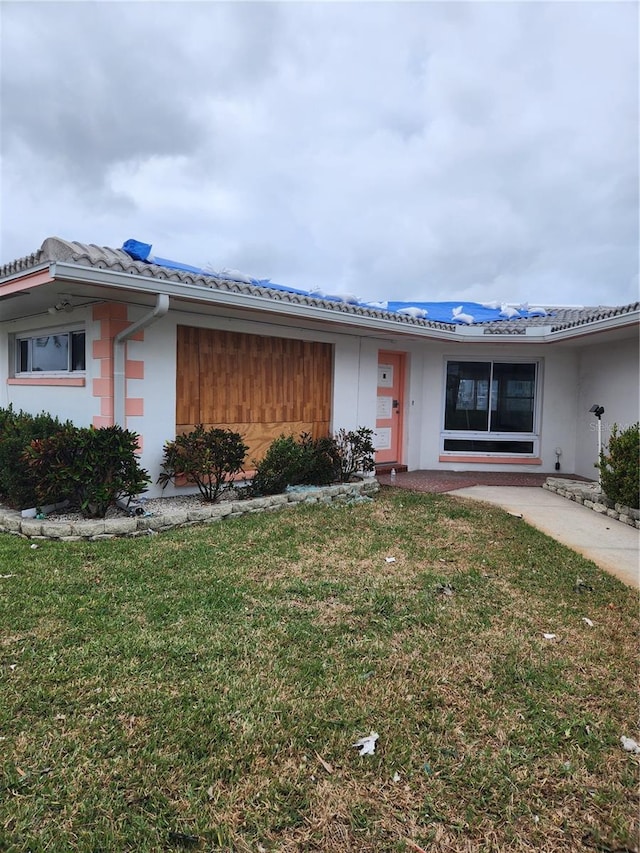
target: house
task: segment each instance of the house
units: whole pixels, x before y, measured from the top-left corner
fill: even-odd
[[[47,411],[82,426],[121,424],[139,434],[142,463],[156,480],[165,441],[199,423],[229,427],[242,433],[255,460],[280,433],[321,435],[341,428],[372,427],[375,431],[376,463],[418,469],[561,472],[595,478],[598,418],[589,410],[595,405],[605,408],[600,423],[605,444],[613,424],[624,427],[639,420],[638,324],[640,304],[602,308],[530,307],[467,303],[364,303],[347,294],[302,291],[228,271],[214,272],[151,256],[151,246],[129,239],[120,250],[49,238],[32,254],[0,267],[0,405],[33,412]]]

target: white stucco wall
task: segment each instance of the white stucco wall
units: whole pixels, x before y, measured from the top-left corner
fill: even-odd
[[[578,356],[578,391],[575,423],[576,437],[576,454],[575,473],[594,479],[598,478],[594,464],[598,461],[597,420],[588,410],[595,404],[605,407],[605,412],[601,418],[603,446],[607,444],[613,424],[623,429],[640,420],[638,374],[639,351],[637,338],[631,338],[622,342],[582,348]]]
[[[164,442],[175,438],[176,392],[176,324],[174,318],[168,315],[144,330],[144,341],[127,340],[127,360],[144,360],[144,380],[126,379],[126,398],[142,398],[144,402],[144,414],[140,417],[127,416],[126,428],[144,437],[140,464],[151,474],[152,482],[148,492],[149,496],[162,494],[154,484],[160,470]],[[144,312],[129,311],[129,320],[135,322]]]
[[[476,360],[541,359],[540,465],[509,464],[508,470],[554,473],[556,460],[555,447],[561,447],[561,472],[597,477],[593,465],[597,456],[595,421],[587,412],[593,402],[606,406],[603,421],[605,441],[613,421],[623,426],[638,420],[638,340],[581,348],[527,344],[422,341],[408,342],[362,337],[350,331],[310,331],[256,319],[202,316],[170,309],[169,313],[144,331],[144,342],[128,341],[127,359],[144,361],[144,379],[127,381],[127,397],[144,399],[144,415],[127,418],[127,427],[144,436],[141,462],[155,480],[159,472],[164,442],[175,437],[176,385],[176,341],[178,324],[326,342],[334,346],[334,371],[331,430],[364,426],[375,428],[378,350],[403,352],[406,357],[406,380],[403,401],[403,459],[410,470],[433,469],[469,470],[473,463],[452,461],[440,462],[446,358],[472,357]],[[91,358],[93,341],[100,337],[100,324],[92,321],[89,307],[70,314],[69,323],[84,322],[87,336],[87,366],[85,387],[59,387],[7,385],[9,369],[9,334],[50,329],[46,318],[41,317],[3,325],[0,331],[0,407],[9,405],[35,413],[44,410],[82,426],[90,424],[99,411],[100,400],[93,396],[92,378],[99,376],[100,362]],[[477,466],[483,470],[506,470],[504,465],[483,462]],[[147,312],[143,309],[129,308],[130,323]],[[149,495],[160,493],[152,484]]]
[[[7,407],[10,403],[16,411],[22,410],[34,414],[44,411],[63,420],[69,419],[79,426],[87,426],[91,424],[95,406],[95,401],[92,395],[92,377],[99,374],[99,366],[91,357],[93,339],[99,332],[98,326],[91,321],[90,308],[79,308],[70,314],[64,314],[54,317],[42,315],[5,324],[0,332],[0,407]],[[76,327],[84,327],[86,334],[86,364],[85,383],[84,387],[68,386],[8,384],[7,379],[13,374],[14,366],[12,362],[14,355],[9,346],[10,336],[18,334],[38,335],[51,334],[57,330],[65,331]]]
[[[430,342],[411,346],[408,351],[409,370],[406,415],[406,428],[409,438],[406,448],[405,460],[410,469],[432,469],[469,470],[475,463],[451,461],[440,462],[441,444],[441,433],[444,417],[445,364],[448,359],[472,358],[479,361],[497,359],[540,360],[541,377],[540,381],[541,403],[539,419],[540,455],[542,462],[539,466],[510,464],[508,470],[554,472],[556,459],[555,448],[562,447],[561,470],[571,472],[575,461],[575,415],[577,404],[577,355],[570,350],[506,344],[473,349],[464,343],[458,346],[446,343]],[[477,466],[483,470],[506,470],[504,465],[484,462]]]
[[[334,377],[332,393],[332,432],[341,428],[352,429],[365,424],[375,423],[377,366],[377,345],[369,339],[363,339],[354,335],[329,333],[324,331],[310,332],[276,324],[219,317],[203,317],[195,314],[170,311],[167,315],[145,330],[144,343],[129,341],[127,355],[129,359],[145,359],[144,380],[128,380],[127,395],[134,397],[144,397],[144,415],[140,417],[127,417],[127,427],[143,435],[144,439],[141,463],[150,473],[154,481],[159,473],[164,442],[175,438],[176,386],[176,345],[178,324],[267,336],[312,340],[329,343],[334,346]],[[148,493],[150,497],[161,493],[153,482]],[[163,493],[169,495],[176,491],[170,484]],[[184,494],[185,489],[179,489],[177,493]],[[130,319],[137,319],[131,312]]]

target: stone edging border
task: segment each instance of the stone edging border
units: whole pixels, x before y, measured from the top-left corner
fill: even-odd
[[[549,477],[543,485],[544,488],[576,502],[600,514],[604,514],[611,518],[620,522],[640,529],[640,511],[614,502],[606,497],[597,483],[586,482],[560,478]]]
[[[212,523],[227,518],[236,518],[249,513],[278,510],[300,504],[316,504],[347,503],[351,500],[371,496],[379,491],[380,485],[374,477],[358,482],[321,487],[248,500],[224,502],[185,510],[175,509],[163,514],[105,519],[83,519],[76,521],[60,521],[43,519],[23,518],[20,512],[0,507],[0,532],[11,533],[34,540],[87,541],[109,540],[119,537],[132,537],[151,535],[177,527]]]

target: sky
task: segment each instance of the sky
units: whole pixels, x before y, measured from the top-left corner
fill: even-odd
[[[622,0],[551,2],[151,2],[4,2],[0,3],[1,29],[0,264],[32,253],[49,236],[118,248],[130,237],[153,245],[152,254],[215,270],[234,269],[290,287],[351,293],[363,300],[490,301],[552,305],[621,305],[638,300],[639,202],[638,4]]]

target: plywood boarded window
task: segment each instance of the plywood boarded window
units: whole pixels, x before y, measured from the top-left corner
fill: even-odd
[[[330,344],[189,327],[177,326],[177,395],[176,430],[178,434],[189,431],[197,424],[227,428],[241,433],[250,448],[247,461],[261,458],[272,440],[283,433],[297,435],[305,430],[317,437],[330,432],[333,352]]]

